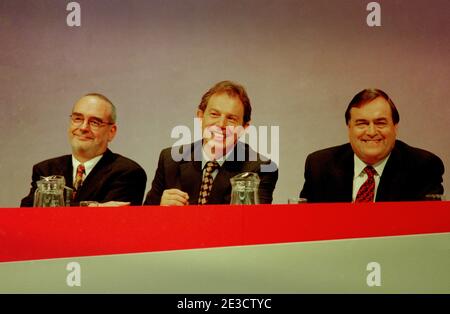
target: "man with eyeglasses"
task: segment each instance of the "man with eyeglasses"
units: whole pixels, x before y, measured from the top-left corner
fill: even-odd
[[[113,140],[117,132],[115,107],[110,100],[101,94],[92,93],[84,96],[74,104],[70,118],[70,124],[68,130],[68,135],[72,150],[72,155],[67,155],[40,162],[33,167],[32,181],[29,195],[22,199],[21,207],[33,206],[34,195],[37,181],[44,177],[55,175],[65,176],[66,186],[74,189],[72,204],[76,205],[81,201],[95,201],[107,206],[128,205],[141,205],[143,200],[147,177],[142,167],[132,160],[112,152],[108,148],[108,143]]]

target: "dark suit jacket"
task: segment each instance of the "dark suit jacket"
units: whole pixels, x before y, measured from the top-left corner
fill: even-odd
[[[198,142],[175,148],[184,157],[179,161],[174,161],[171,154],[172,148],[167,148],[162,151],[160,155],[158,165],[152,185],[151,189],[147,195],[144,205],[159,205],[163,191],[167,189],[176,188],[188,193],[189,197],[189,203],[192,205],[197,204],[202,180],[201,142]],[[278,168],[272,163],[273,167],[271,172],[261,172],[261,166],[270,164],[271,162],[255,152],[246,144],[238,142],[239,150],[236,146],[233,152],[220,168],[218,173],[213,182],[212,188],[208,200],[208,204],[229,204],[231,199],[231,189],[230,178],[242,172],[255,172],[260,176],[259,194],[260,203],[271,203],[273,193],[278,177]],[[248,155],[257,157],[255,161],[238,161],[236,154],[239,151],[245,151],[246,159],[244,160],[249,160]],[[231,155],[234,155],[234,161],[230,161]],[[194,161],[194,155],[196,160],[201,161]]]
[[[132,205],[142,205],[147,179],[145,171],[135,162],[118,154],[113,153],[108,149],[86,178],[83,183],[74,200],[74,205],[84,200],[103,202],[112,201],[118,201],[131,202]],[[29,207],[33,206],[34,193],[36,189],[36,183],[41,176],[64,175],[66,182],[66,186],[73,188],[73,176],[72,155],[66,155],[41,162],[33,166],[33,170],[31,187],[29,195],[22,199],[21,203],[21,207]]]
[[[430,152],[410,146],[401,141],[397,140],[381,176],[377,192],[376,201],[410,201],[423,200],[426,194],[443,194],[442,177],[444,170],[444,166],[440,158]],[[353,185],[354,169],[354,153],[349,143],[343,145],[329,148],[312,153],[307,158],[305,166],[305,182],[300,196],[308,199],[308,202],[351,202]]]

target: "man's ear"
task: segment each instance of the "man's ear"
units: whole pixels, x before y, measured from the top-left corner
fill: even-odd
[[[204,111],[200,109],[198,109],[197,112],[197,118],[198,118],[202,119],[204,115]]]
[[[108,140],[110,142],[112,141],[116,134],[117,130],[117,126],[115,124],[113,125],[112,125],[109,131]]]
[[[247,121],[249,122],[244,123],[243,127],[245,128],[243,129],[246,129],[250,126],[251,120]]]

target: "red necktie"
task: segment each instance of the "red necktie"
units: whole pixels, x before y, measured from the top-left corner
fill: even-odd
[[[219,166],[219,164],[215,161],[208,161],[206,165],[206,169],[203,178],[199,195],[198,203],[199,205],[203,205],[207,203],[208,201],[208,197],[212,187],[213,179],[212,174]]]
[[[74,199],[78,191],[82,185],[83,181],[83,176],[85,172],[85,168],[83,164],[79,164],[77,168],[74,185],[73,185],[75,190],[73,193],[73,197]]]
[[[376,170],[371,166],[366,166],[364,169],[368,177],[367,179],[358,191],[355,201],[355,203],[364,202],[374,202],[375,184],[374,175],[377,174]]]

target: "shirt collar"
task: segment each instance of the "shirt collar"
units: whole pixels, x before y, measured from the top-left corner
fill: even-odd
[[[364,174],[364,168],[368,165],[361,160],[355,153],[354,156],[354,178]],[[379,162],[371,166],[376,170],[377,174],[375,174],[381,177],[382,174],[386,164],[390,156],[390,153],[389,155]]]
[[[82,164],[84,165],[85,169],[85,175],[86,177],[100,160],[103,156],[103,154],[98,156],[97,156],[83,163]],[[79,162],[72,154],[72,163],[74,171],[76,172],[76,170],[79,164],[81,164],[81,162]]]
[[[208,155],[205,151],[203,147],[202,148],[202,169],[203,169],[208,161],[213,161]],[[226,155],[216,160],[220,167],[221,167],[229,156],[234,150],[234,146]]]

